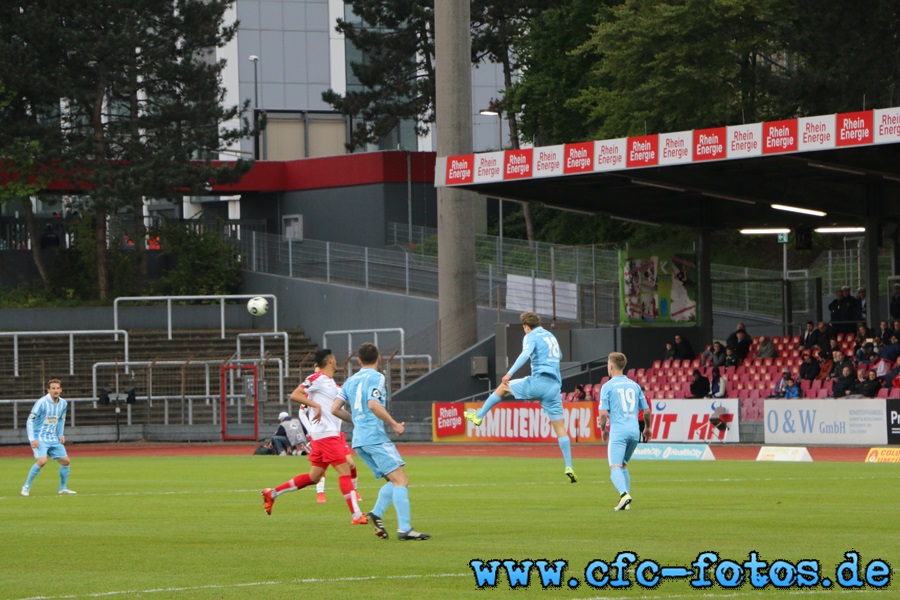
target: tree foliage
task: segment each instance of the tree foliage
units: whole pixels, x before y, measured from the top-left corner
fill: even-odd
[[[338,19],[337,28],[359,53],[358,59],[349,61],[354,81],[348,81],[346,94],[341,95],[331,89],[323,93],[323,100],[351,118],[353,124],[350,135],[349,149],[363,148],[370,143],[376,143],[406,120],[415,121],[417,134],[422,135],[427,132],[427,124],[434,122],[434,19],[433,0],[354,0],[348,3],[355,16],[352,20]]]
[[[225,12],[235,0],[130,0],[83,0],[75,2],[0,0],[0,78],[15,92],[3,113],[0,147],[13,138],[38,142],[41,166],[53,169],[58,179],[70,179],[74,188],[85,184],[90,190],[97,264],[98,294],[101,299],[109,295],[107,260],[107,217],[123,211],[134,216],[131,239],[142,240],[145,234],[142,217],[144,198],[171,198],[203,193],[210,183],[233,181],[250,167],[245,161],[226,165],[210,162],[222,148],[251,133],[246,119],[235,129],[222,124],[242,117],[250,105],[225,107],[221,76],[224,62],[215,58],[214,51],[235,37],[236,27],[224,23]],[[143,243],[135,245],[142,257]]]

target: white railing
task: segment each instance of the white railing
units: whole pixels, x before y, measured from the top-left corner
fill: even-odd
[[[127,331],[116,328],[112,330],[81,330],[59,331],[30,331],[4,332],[0,333],[0,337],[5,337],[12,338],[13,342],[13,373],[14,377],[19,377],[19,338],[24,337],[32,337],[43,338],[53,336],[67,336],[69,339],[69,375],[74,375],[74,337],[79,336],[91,336],[114,335],[114,340],[118,341],[118,335],[124,336],[124,358],[127,363],[129,355],[129,340]]]

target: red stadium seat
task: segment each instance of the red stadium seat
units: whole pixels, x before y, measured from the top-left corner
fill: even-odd
[[[887,388],[880,388],[878,392],[876,397],[879,398],[888,398],[889,394],[892,390]]]

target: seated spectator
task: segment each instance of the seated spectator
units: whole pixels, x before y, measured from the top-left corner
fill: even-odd
[[[740,364],[748,356],[751,344],[750,340],[745,331],[741,330],[735,331],[735,342],[733,346],[730,346],[734,349],[734,353]]]
[[[724,367],[735,367],[739,365],[740,361],[734,353],[734,348],[730,347],[726,347],[725,352],[725,358]]]
[[[271,440],[272,445],[278,455],[284,456],[293,453],[294,448],[292,446],[289,439],[286,427],[290,426],[291,416],[286,412],[281,412],[278,416],[279,425]]]
[[[679,360],[693,360],[696,356],[696,355],[689,341],[679,334],[676,334],[674,338],[674,346],[675,358]]]
[[[819,353],[818,363],[819,362],[820,371],[815,380],[819,380],[823,381],[829,378],[834,364],[830,354],[824,350]]]
[[[875,398],[882,387],[882,382],[878,379],[878,375],[874,369],[869,369],[867,373],[866,379],[857,384],[856,392],[867,398]]]
[[[829,378],[834,379],[838,379],[842,374],[844,368],[846,367],[850,369],[852,374],[855,370],[855,365],[850,357],[845,357],[842,351],[838,349],[832,352],[833,364]]]
[[[801,357],[802,361],[799,368],[799,377],[801,381],[804,380],[812,381],[816,379],[820,371],[820,367],[818,361],[814,361],[809,351],[804,351]]]
[[[775,358],[777,355],[777,351],[775,346],[771,339],[766,336],[760,336],[757,351],[754,357],[756,359]]]
[[[666,348],[665,355],[663,361],[669,361],[675,359],[675,353],[674,344],[671,342],[666,342]]]
[[[581,384],[575,386],[573,394],[573,401],[581,401],[586,399],[587,395],[584,388]]]
[[[793,379],[790,370],[784,370],[781,378],[777,381],[771,394],[766,398],[784,398],[786,391],[786,384],[789,378],[793,383]]]
[[[725,351],[720,342],[714,341],[710,347],[701,354],[701,366],[708,366],[715,367],[724,366],[726,356]]]
[[[853,358],[857,363],[867,361],[870,354],[874,353],[874,345],[872,341],[865,341],[861,344],[855,344]]]
[[[812,339],[811,346],[817,346],[820,350],[830,348],[830,339],[834,338],[834,333],[830,326],[825,321],[820,321],[817,326],[816,330],[813,334]]]
[[[800,337],[800,344],[797,349],[802,350],[810,350],[815,344],[815,335],[816,330],[815,325],[812,321],[807,321],[805,328]]]
[[[829,346],[826,349],[828,352],[833,354],[834,351],[842,351],[841,344],[835,339],[833,338],[828,341]]]
[[[792,375],[788,374],[784,379],[784,384],[783,399],[794,399],[801,398],[801,391],[799,386],[796,382]]]
[[[855,393],[857,381],[852,367],[846,365],[842,367],[842,372],[841,376],[835,379],[832,390],[832,397],[837,398],[842,398]]]
[[[736,330],[727,337],[725,347],[735,347],[737,343],[737,333],[743,331],[745,337],[749,340],[750,338],[749,333],[747,333],[745,326],[743,323],[738,322],[736,325]]]
[[[876,371],[877,377],[882,381],[894,367],[894,363],[885,359],[880,358],[875,352],[872,352],[868,358],[868,368]]]
[[[885,345],[879,353],[879,357],[895,363],[899,357],[900,359],[900,343],[896,334],[891,336],[889,344]]]
[[[718,367],[714,366],[711,371],[710,384],[710,391],[707,397],[720,398],[725,397],[726,393],[726,379],[721,375]]]
[[[691,398],[706,398],[710,391],[710,381],[703,377],[700,371],[695,369],[693,372],[693,379],[690,385]]]
[[[866,340],[870,340],[874,338],[874,334],[872,330],[867,327],[866,323],[860,321],[857,325],[855,337],[857,341],[862,340],[863,342]]]
[[[876,337],[881,338],[883,344],[890,344],[890,337],[895,333],[889,326],[887,320],[882,320],[879,325],[879,329],[877,333],[876,332]]]

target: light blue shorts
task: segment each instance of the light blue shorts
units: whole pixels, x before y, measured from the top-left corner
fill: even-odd
[[[560,391],[562,384],[552,377],[536,376],[530,376],[520,379],[511,380],[508,385],[514,397],[518,400],[536,400],[540,401],[542,409],[551,422],[562,419],[564,416]]]
[[[618,465],[625,466],[632,456],[638,444],[638,438],[623,438],[610,436],[607,449],[609,466]]]
[[[51,459],[58,460],[67,456],[67,452],[64,445],[58,442],[49,443],[47,442],[39,441],[39,448],[32,448],[35,459],[42,457],[47,456]]]
[[[373,472],[377,480],[405,465],[393,442],[385,442],[380,444],[362,446],[354,448],[356,452],[364,461]]]

